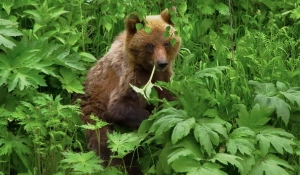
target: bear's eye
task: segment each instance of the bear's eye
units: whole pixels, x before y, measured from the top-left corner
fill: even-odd
[[[168,48],[170,46],[170,42],[165,42],[164,45],[165,48]]]
[[[153,44],[149,43],[148,44],[147,43],[145,47],[147,48],[147,51],[148,49],[151,53],[153,51],[155,46]]]

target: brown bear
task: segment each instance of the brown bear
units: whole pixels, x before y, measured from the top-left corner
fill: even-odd
[[[157,81],[163,81],[168,82],[173,72],[172,67],[174,60],[178,53],[180,47],[181,41],[180,37],[175,36],[175,32],[174,25],[171,20],[170,10],[166,9],[159,15],[147,16],[141,21],[135,13],[127,16],[125,22],[126,30],[119,35],[112,44],[109,50],[89,71],[85,80],[84,89],[85,93],[82,97],[81,107],[82,115],[82,119],[84,123],[93,123],[89,116],[92,114],[105,121],[110,124],[98,130],[100,141],[100,145],[98,145],[98,140],[96,132],[89,130],[86,132],[86,136],[88,147],[96,152],[103,160],[108,161],[111,153],[107,146],[107,132],[111,133],[115,125],[124,127],[130,129],[137,129],[140,125],[142,121],[148,118],[151,112],[151,108],[144,98],[133,90],[130,84],[141,87],[149,80],[153,67],[156,66],[152,81],[153,83]],[[158,94],[159,98],[165,98],[169,101],[172,97],[167,90],[158,90]],[[150,28],[150,34],[143,29],[139,30],[135,29],[138,22]],[[167,27],[170,29],[168,38],[163,37]],[[173,38],[176,39],[176,43],[172,45],[170,42]],[[124,165],[129,166],[131,162],[126,160]],[[126,169],[129,173],[133,172],[130,167]],[[112,161],[112,165],[118,164],[117,161]],[[139,174],[135,172],[130,174]]]

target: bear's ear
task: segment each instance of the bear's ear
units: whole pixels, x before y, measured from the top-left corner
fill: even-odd
[[[165,10],[160,13],[162,14],[160,14],[163,20],[169,24],[173,26],[174,26],[174,24],[171,20],[171,16],[170,11],[172,11],[176,13],[176,8],[173,6],[170,10],[166,9]]]
[[[131,34],[135,34],[137,32],[136,25],[138,23],[142,23],[144,26],[144,22],[143,20],[139,20],[139,18],[137,14],[138,13],[133,13],[129,14],[126,18],[125,24],[126,26],[126,30]]]

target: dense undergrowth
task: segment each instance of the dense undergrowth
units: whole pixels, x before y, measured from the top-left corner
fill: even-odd
[[[72,102],[72,94],[83,94],[82,83],[86,73],[90,66],[107,51],[115,36],[124,29],[124,17],[135,10],[142,16],[149,14],[158,14],[163,9],[176,6],[178,13],[172,18],[183,42],[175,67],[175,75],[171,83],[157,83],[158,86],[166,87],[178,97],[176,102],[161,101],[162,105],[153,111],[153,115],[141,125],[137,133],[117,134],[110,135],[110,146],[116,157],[122,157],[130,151],[138,150],[145,152],[139,159],[144,172],[148,174],[214,174],[273,175],[300,174],[300,57],[300,1],[242,0],[228,1],[220,0],[186,1],[188,2],[148,0],[140,1],[130,0],[122,1],[100,0],[2,0],[0,15],[0,174],[44,174],[114,174],[123,173],[114,168],[105,168],[101,166],[101,161],[94,153],[87,150],[84,138],[84,129],[95,129],[102,126],[101,120],[95,125],[82,125],[79,118],[80,110],[77,104]],[[154,85],[150,84],[143,89],[150,103],[157,104],[158,100],[150,88]]]

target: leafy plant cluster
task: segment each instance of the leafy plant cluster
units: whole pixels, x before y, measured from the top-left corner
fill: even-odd
[[[121,174],[125,173],[113,167],[106,168],[101,165],[102,161],[95,153],[86,150],[83,129],[91,129],[96,130],[104,125],[101,121],[96,121],[95,125],[82,125],[80,119],[80,110],[74,94],[83,93],[83,80],[88,69],[101,55],[105,54],[116,35],[123,30],[125,16],[135,10],[141,18],[148,14],[158,14],[161,10],[175,6],[178,13],[172,17],[183,43],[175,66],[175,75],[170,83],[149,83],[142,89],[132,87],[157,107],[150,118],[144,121],[137,132],[123,134],[116,132],[109,135],[109,146],[115,157],[122,158],[131,151],[143,152],[139,158],[142,170],[148,174],[291,174],[299,174],[299,149],[300,83],[300,46],[299,42],[300,12],[299,0],[281,1],[240,0],[232,1],[217,0],[191,1],[145,1],[77,0],[73,1],[61,0],[5,0],[0,2],[1,9],[0,14],[0,174]],[[178,99],[171,102],[157,99],[153,86],[168,88]]]

